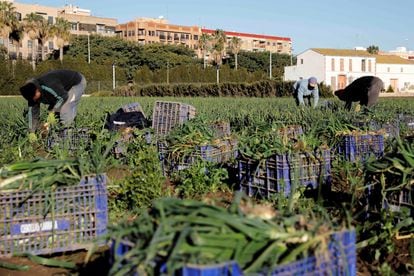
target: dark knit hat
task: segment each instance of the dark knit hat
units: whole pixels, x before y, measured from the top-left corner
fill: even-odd
[[[36,91],[36,89],[40,89],[40,86],[37,80],[35,79],[28,79],[22,87],[20,87],[20,92],[23,97],[28,101],[29,105],[35,104],[34,103],[33,98],[34,98]]]

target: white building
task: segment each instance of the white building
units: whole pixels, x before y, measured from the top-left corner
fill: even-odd
[[[364,76],[376,76],[382,79],[386,89],[391,85],[394,91],[399,92],[408,91],[410,87],[414,88],[414,62],[395,56],[389,56],[373,55],[363,50],[339,49],[331,49],[313,48],[305,51],[297,56],[297,65],[285,67],[284,80],[297,80],[300,78],[306,78],[313,76],[317,78],[319,82],[324,82],[324,84],[330,86],[333,91],[344,88],[357,78]]]

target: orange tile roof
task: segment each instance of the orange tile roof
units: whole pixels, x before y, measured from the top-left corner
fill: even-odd
[[[291,41],[291,38],[287,37],[283,37],[266,35],[255,34],[247,33],[234,32],[228,31],[224,31],[226,35],[232,36],[245,37],[263,39],[276,40]],[[215,31],[216,30],[202,28],[202,33],[213,34]]]
[[[366,51],[362,50],[344,49],[339,49],[317,48],[312,48],[310,49],[314,51],[325,56],[340,56],[363,57],[372,57],[376,59],[376,63],[381,64],[414,64],[414,61],[406,59],[403,58],[395,55],[377,55],[371,54]]]
[[[376,55],[376,62],[381,64],[414,64],[414,61],[406,59],[403,58],[395,55]]]
[[[376,57],[366,51],[362,50],[344,49],[337,49],[319,48],[311,48],[311,50],[326,56],[349,56],[368,57]]]

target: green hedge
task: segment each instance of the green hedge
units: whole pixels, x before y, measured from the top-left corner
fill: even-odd
[[[275,81],[257,81],[259,82],[247,83],[233,83],[209,84],[173,84],[169,85],[165,84],[158,84],[141,86],[139,85],[130,85],[117,87],[114,93],[114,96],[139,96],[162,97],[211,97],[224,96],[247,97],[277,97],[292,96],[292,90],[293,82]],[[320,97],[332,97],[333,95],[330,88],[322,83],[319,85],[320,89]]]

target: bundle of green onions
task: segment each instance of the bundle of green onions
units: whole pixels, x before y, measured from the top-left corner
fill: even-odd
[[[29,189],[35,191],[38,189],[44,190],[52,190],[59,186],[66,186],[78,184],[80,180],[80,174],[78,161],[74,160],[58,160],[37,159],[30,161],[20,161],[0,168],[0,192],[9,191]]]
[[[167,273],[171,274],[188,264],[205,265],[212,265],[236,260],[245,273],[271,271],[276,265],[288,263],[317,252],[325,252],[332,229],[322,220],[307,221],[303,215],[295,215],[287,216],[279,215],[269,206],[255,206],[251,204],[241,205],[238,195],[229,209],[209,205],[198,201],[167,198],[155,201],[151,210],[140,215],[135,221],[123,223],[113,227],[108,236],[113,242],[114,251],[127,248],[126,252],[121,255],[116,255],[111,271],[111,275],[130,275],[136,272],[140,275],[156,275],[160,273],[160,267],[166,265]]]

